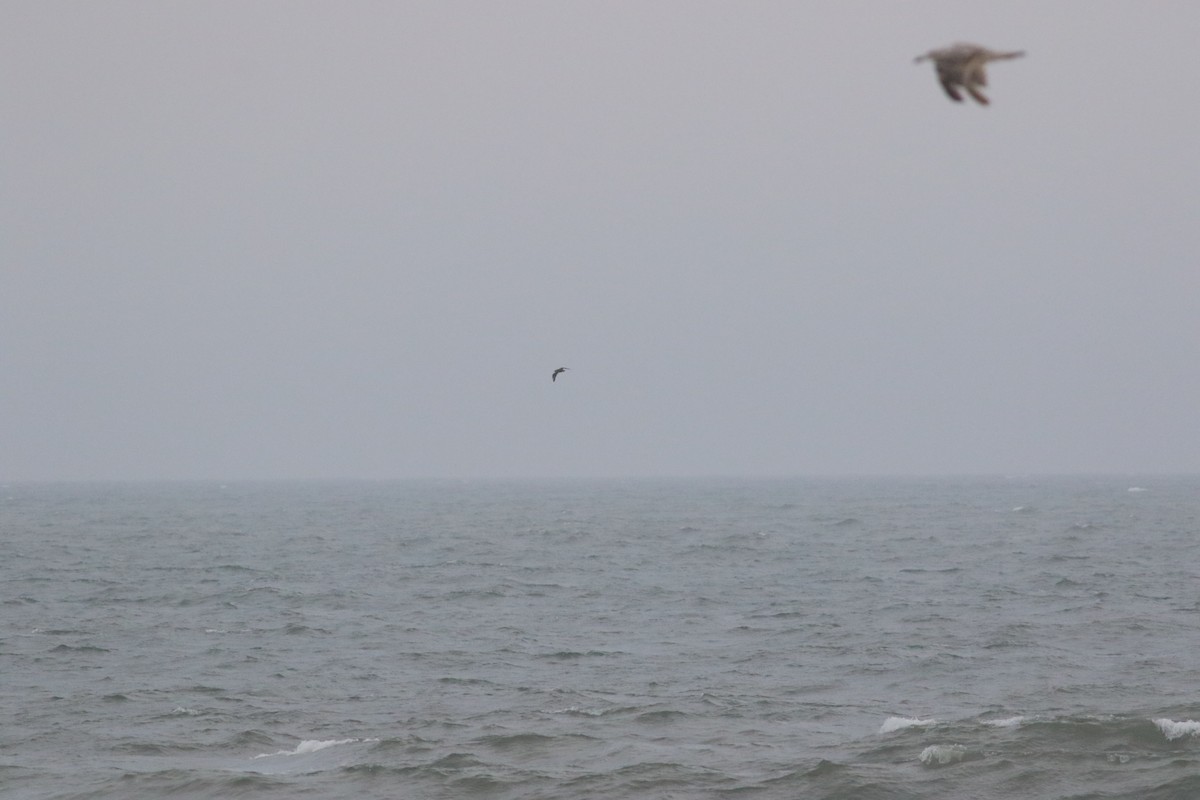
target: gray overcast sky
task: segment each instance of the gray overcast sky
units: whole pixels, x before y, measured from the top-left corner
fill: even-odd
[[[1184,0],[706,2],[702,0],[437,2],[12,2],[0,10],[0,479],[843,474],[870,473],[1200,472],[1200,105],[1200,3]],[[961,39],[1029,55],[990,67],[991,108],[949,102],[917,54]]]

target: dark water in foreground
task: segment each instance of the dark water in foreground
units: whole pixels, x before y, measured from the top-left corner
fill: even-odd
[[[12,485],[0,489],[0,791],[4,798],[254,797],[381,798],[1119,798],[1195,800],[1200,787],[1200,478],[1154,478],[294,484]]]

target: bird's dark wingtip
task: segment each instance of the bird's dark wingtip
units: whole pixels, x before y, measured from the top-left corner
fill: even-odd
[[[956,86],[950,82],[943,79],[940,83],[947,96],[955,102],[963,102],[963,97],[958,91]]]

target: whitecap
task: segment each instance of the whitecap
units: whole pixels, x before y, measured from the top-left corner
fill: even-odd
[[[954,745],[932,745],[925,748],[919,756],[920,762],[927,766],[943,766],[963,761],[968,753],[963,745]]]
[[[1144,492],[1148,490],[1146,488],[1134,486],[1135,487],[1129,487],[1127,491],[1133,493],[1140,492]]]
[[[1023,716],[1015,716],[1001,719],[984,720],[982,724],[994,727],[1005,728],[1009,728],[1018,727],[1027,719]]]
[[[1162,718],[1153,720],[1154,724],[1162,731],[1167,740],[1171,741],[1188,736],[1200,736],[1200,722],[1191,720],[1181,721],[1176,721],[1165,718]]]
[[[563,714],[589,716],[601,716],[608,712],[601,709],[590,709],[577,706],[570,706],[562,709],[552,710],[547,713],[554,714]]]
[[[338,740],[303,740],[295,749],[288,751],[281,750],[274,753],[264,753],[254,756],[254,759],[270,757],[302,755],[319,751],[330,747],[367,741],[378,741],[376,740],[364,740],[356,738],[349,738]]]
[[[179,706],[175,707],[171,713],[172,715],[195,716],[199,715],[201,712],[195,709]]]
[[[913,727],[925,727],[937,724],[936,718],[922,719],[891,716],[886,719],[879,731],[880,735],[906,729]]]

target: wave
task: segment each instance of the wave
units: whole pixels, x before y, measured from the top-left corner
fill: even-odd
[[[1165,718],[1153,719],[1153,723],[1160,729],[1168,741],[1173,741],[1186,737],[1195,737],[1200,736],[1200,722],[1191,720],[1177,721]]]
[[[272,743],[273,739],[268,733],[258,730],[244,730],[229,738],[228,742],[229,746],[239,748],[244,748],[250,745],[267,745]]]
[[[52,653],[108,653],[113,651],[106,648],[92,645],[88,645],[72,646],[64,644],[60,644],[48,651]]]
[[[1176,720],[1164,717],[1150,719],[1143,717],[1116,715],[1084,715],[1059,717],[1017,715],[956,721],[941,721],[935,718],[887,717],[877,733],[883,735],[915,729],[927,730],[935,727],[944,734],[948,732],[965,737],[985,736],[987,731],[1016,733],[1023,739],[1053,743],[1056,748],[1076,743],[1092,747],[1098,744],[1115,747],[1128,745],[1160,750],[1163,743],[1189,739],[1200,739],[1200,720],[1190,719]]]
[[[649,711],[638,715],[635,720],[640,723],[654,724],[667,723],[690,716],[685,712],[667,709]]]
[[[677,792],[681,796],[697,796],[707,790],[721,789],[730,790],[735,788],[736,783],[734,779],[719,772],[702,767],[667,761],[644,761],[622,766],[610,771],[586,774],[567,781],[564,786],[569,790],[558,796],[573,797],[589,796],[608,797],[675,797]]]
[[[571,706],[566,708],[553,710],[546,713],[580,716],[589,716],[596,717],[622,710],[610,708],[606,709],[590,708],[582,708],[578,706]]]
[[[282,632],[288,635],[306,636],[307,635],[331,635],[333,631],[323,628],[306,626],[302,624],[290,623],[283,628]]]
[[[303,740],[291,751],[281,750],[274,753],[262,753],[254,756],[255,759],[275,757],[304,755],[320,751],[330,747],[363,742],[378,742],[378,739],[347,738],[338,740]]]
[[[168,757],[183,754],[192,754],[202,751],[202,746],[194,744],[159,742],[127,742],[113,746],[113,752],[125,755]]]
[[[915,727],[927,727],[938,724],[937,719],[923,719],[893,716],[889,716],[884,722],[879,730],[879,734],[886,734]]]
[[[539,655],[538,658],[550,660],[571,660],[594,657],[606,657],[620,654],[619,653],[595,650],[584,651],[576,651],[565,650]]]
[[[959,744],[943,745],[939,744],[926,747],[917,758],[924,765],[932,767],[942,767],[968,760],[972,757],[981,757],[969,750],[964,746]]]
[[[238,773],[232,774],[195,769],[176,768],[149,772],[130,772],[91,787],[87,794],[70,794],[71,797],[90,798],[157,797],[219,798],[256,796],[289,788],[288,784],[277,777],[258,773]],[[67,796],[57,793],[53,796]]]
[[[447,676],[436,679],[438,683],[460,686],[497,686],[493,681],[480,678],[467,678],[451,676]]]
[[[529,749],[547,746],[557,741],[558,737],[529,732],[531,733],[523,733],[500,735],[489,735],[476,740],[480,744],[498,749]]]
[[[988,726],[998,728],[1014,728],[1018,727],[1026,721],[1026,717],[1018,715],[1018,716],[996,719],[983,720],[982,724]]]
[[[1132,746],[1159,750],[1164,742],[1200,735],[1200,723],[1189,720],[1176,721],[1165,718],[1154,719],[1117,715],[1085,715],[1053,718],[1035,718],[1023,721],[1016,726],[1024,736],[1030,736],[1058,746],[1074,743],[1089,746],[1123,747]]]
[[[502,734],[485,736],[479,739],[475,743],[501,751],[532,752],[541,752],[558,746],[577,747],[581,742],[594,741],[601,741],[593,737],[581,734],[548,735],[534,732],[521,732],[523,733]]]

